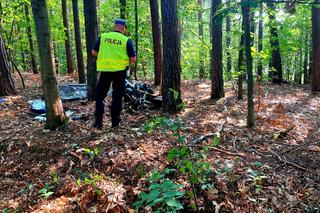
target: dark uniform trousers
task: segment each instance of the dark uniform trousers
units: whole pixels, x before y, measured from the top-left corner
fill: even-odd
[[[100,75],[96,90],[96,108],[95,113],[96,121],[102,123],[103,119],[103,116],[105,112],[105,99],[107,95],[110,88],[111,83],[112,81],[112,90],[113,88],[112,96],[112,100],[110,105],[112,124],[112,126],[116,126],[120,124],[121,119],[120,115],[122,110],[123,100],[123,98],[125,94],[125,87],[126,71],[118,71],[116,72],[101,72]]]

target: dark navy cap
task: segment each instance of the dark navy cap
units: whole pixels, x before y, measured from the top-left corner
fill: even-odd
[[[118,25],[122,25],[127,26],[127,21],[123,19],[115,19],[115,24]]]

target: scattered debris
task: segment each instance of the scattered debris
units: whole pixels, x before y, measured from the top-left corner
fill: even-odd
[[[4,98],[0,98],[0,104],[5,102],[6,100]]]

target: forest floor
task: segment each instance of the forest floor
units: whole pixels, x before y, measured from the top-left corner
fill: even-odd
[[[133,203],[138,200],[137,195],[148,188],[147,177],[153,169],[173,168],[173,163],[167,160],[168,150],[178,146],[178,140],[172,131],[160,126],[150,126],[150,118],[154,120],[161,115],[159,111],[144,111],[133,113],[126,109],[123,114],[123,127],[116,129],[110,129],[108,109],[105,118],[105,127],[100,131],[92,129],[94,104],[86,101],[64,102],[65,108],[74,109],[85,114],[88,119],[70,122],[56,131],[47,131],[43,129],[44,124],[34,120],[27,101],[42,94],[39,76],[24,74],[27,90],[19,90],[19,96],[6,97],[6,101],[0,104],[0,211],[9,212],[134,212]],[[201,147],[210,147],[201,152],[204,161],[209,162],[211,171],[209,181],[214,186],[198,192],[198,202],[200,211],[213,212],[320,212],[320,96],[310,94],[309,89],[301,86],[262,84],[259,101],[255,91],[256,126],[252,129],[246,128],[246,100],[239,101],[231,83],[227,83],[226,97],[218,101],[210,100],[210,82],[189,81],[183,83],[183,98],[185,102],[185,109],[175,117],[171,116],[168,120],[179,120],[179,134],[184,137],[192,153],[200,153]],[[183,191],[191,191],[190,186],[185,179],[184,175],[177,172],[172,179],[184,185]],[[192,211],[193,198],[186,195],[181,200],[185,208],[183,212]],[[220,144],[211,137],[197,141],[193,140],[210,133],[220,134]],[[75,82],[74,77],[59,77],[59,83]]]

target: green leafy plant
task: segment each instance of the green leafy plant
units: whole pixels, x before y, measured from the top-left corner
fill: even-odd
[[[143,126],[144,131],[148,133],[149,134],[153,132],[154,130],[158,129],[171,130],[175,132],[177,132],[181,127],[181,123],[179,119],[174,120],[167,117],[154,117],[147,121]]]
[[[39,196],[42,197],[46,198],[46,199],[48,198],[53,194],[55,193],[52,191],[54,188],[54,187],[47,183],[45,183],[45,186],[41,189],[38,191]]]
[[[98,156],[100,152],[100,149],[97,147],[93,149],[87,148],[85,148],[84,151],[88,158],[91,160],[97,159]]]
[[[82,176],[83,177],[76,180],[76,184],[80,186],[82,184],[87,184],[92,186],[95,190],[97,194],[97,195],[101,195],[102,193],[101,194],[101,189],[97,186],[97,182],[101,180],[103,180],[103,176],[102,176],[98,174],[96,174],[92,175],[87,173],[83,173]]]
[[[154,171],[151,175],[151,177],[147,180],[151,183],[149,187],[149,193],[143,192],[139,193],[139,201],[135,202],[134,205],[135,208],[138,209],[142,208],[144,206],[148,206],[153,208],[154,212],[176,212],[184,208],[179,199],[183,197],[185,193],[178,189],[182,188],[182,185],[176,184],[170,179],[166,179],[164,174],[159,173],[158,171]],[[169,171],[167,170],[165,173]]]

